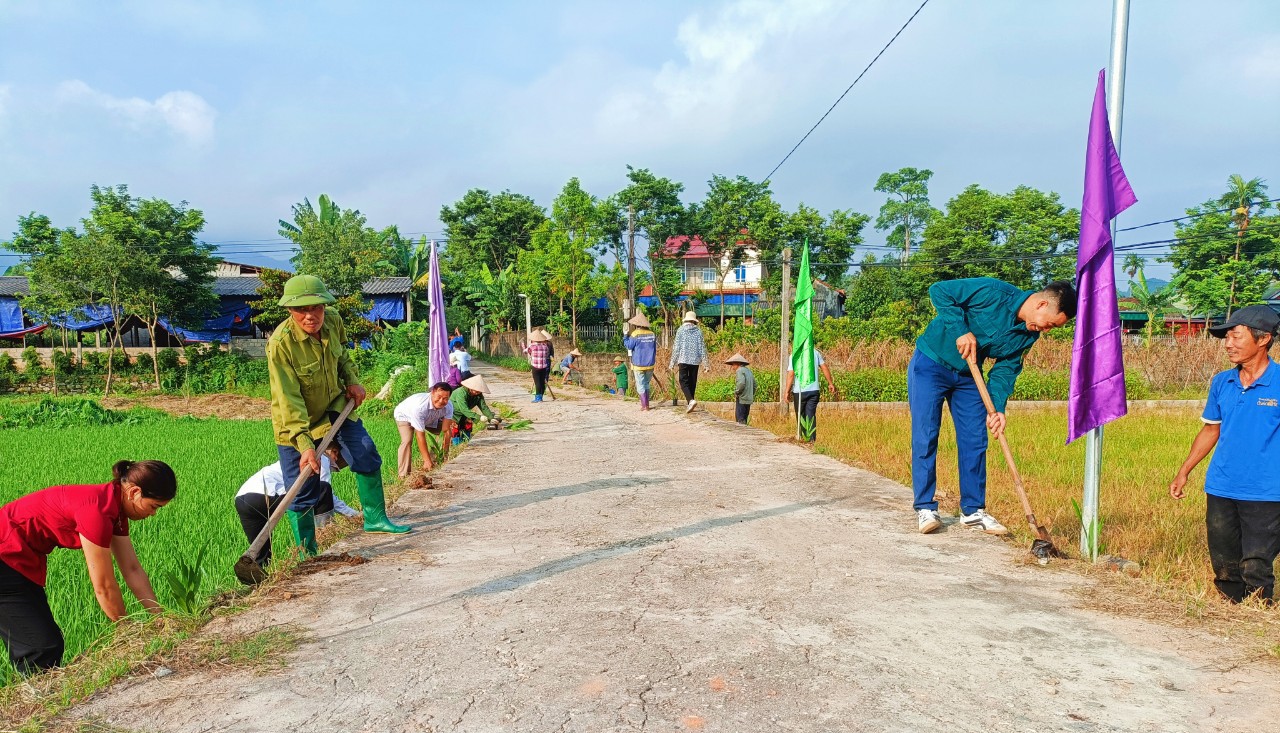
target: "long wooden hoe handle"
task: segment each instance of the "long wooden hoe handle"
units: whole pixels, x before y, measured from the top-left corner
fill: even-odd
[[[1042,534],[1027,496],[1024,485],[1003,430],[998,439],[1002,449],[1007,466],[1012,476],[1015,489],[1024,511],[1025,516],[1032,531],[1038,536]],[[989,416],[996,413],[994,406],[980,369],[974,358],[969,358],[967,362],[971,373],[980,393],[982,400]]]
[[[258,555],[270,539],[274,529],[302,487],[313,473],[311,466],[302,469],[298,477],[273,511],[265,525],[248,549],[242,556],[256,563]],[[317,450],[317,459],[324,455],[347,417],[355,406],[354,400],[348,399],[346,405],[333,423]]]

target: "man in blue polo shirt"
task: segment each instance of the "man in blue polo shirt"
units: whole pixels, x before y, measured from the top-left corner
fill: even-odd
[[[1189,473],[1214,450],[1205,478],[1207,540],[1216,586],[1221,594],[1236,604],[1253,595],[1270,604],[1274,590],[1274,562],[1280,551],[1280,373],[1268,354],[1280,323],[1280,317],[1270,306],[1260,305],[1241,308],[1225,323],[1208,329],[1215,337],[1222,338],[1229,360],[1236,366],[1214,376],[1202,418],[1204,425],[1193,441],[1190,452],[1169,488],[1172,498],[1184,499]]]
[[[912,435],[912,471],[914,502],[920,533],[931,533],[942,526],[935,495],[937,482],[937,449],[944,400],[949,406],[956,432],[959,472],[961,520],[964,525],[998,536],[1009,531],[985,510],[987,429],[998,437],[1005,427],[1004,411],[1027,352],[1044,332],[1063,325],[1076,314],[1077,295],[1073,286],[1066,281],[1052,282],[1040,291],[1025,291],[995,278],[974,278],[937,282],[928,291],[937,313],[916,343],[916,349],[908,366],[907,383]],[[986,378],[996,412],[989,417],[966,361],[973,357],[980,367],[987,358],[995,361]]]

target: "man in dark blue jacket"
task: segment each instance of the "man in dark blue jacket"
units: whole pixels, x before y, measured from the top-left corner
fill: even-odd
[[[962,524],[1000,536],[1009,531],[985,510],[987,429],[998,437],[1005,427],[1004,411],[1027,352],[1044,332],[1059,327],[1075,316],[1078,296],[1073,286],[1066,281],[1053,282],[1040,291],[1025,291],[995,278],[974,278],[937,282],[928,291],[937,313],[918,340],[908,368],[908,396],[911,416],[914,505],[921,534],[936,531],[942,524],[935,498],[937,470],[936,461],[943,403],[947,401],[956,431]],[[986,378],[996,412],[989,417],[966,361],[972,357],[980,367],[987,358],[995,361]]]

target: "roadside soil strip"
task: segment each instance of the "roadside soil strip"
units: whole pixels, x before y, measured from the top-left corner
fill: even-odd
[[[480,431],[472,445],[432,477],[448,490],[409,491],[391,513],[418,528],[408,536],[358,535],[329,550],[367,556],[368,564],[335,566],[290,580],[295,597],[216,623],[244,631],[295,623],[309,635],[287,668],[259,677],[246,672],[197,671],[126,682],[77,709],[76,715],[145,731],[717,731],[1257,731],[1280,715],[1280,679],[1273,662],[1234,657],[1229,644],[1208,634],[1081,610],[1072,589],[1088,579],[1019,563],[1024,550],[951,523],[938,535],[917,535],[907,488],[707,414],[663,407],[641,414],[635,402],[556,387],[560,399],[530,406],[523,376],[473,363],[495,391],[490,400],[510,402],[536,423],[527,431]]]

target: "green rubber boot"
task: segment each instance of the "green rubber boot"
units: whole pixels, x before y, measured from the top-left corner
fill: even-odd
[[[380,473],[354,473],[364,518],[363,529],[367,532],[400,534],[411,531],[411,527],[392,523],[387,517],[385,509],[385,501],[382,478]]]
[[[302,548],[305,557],[315,557],[318,553],[318,547],[316,541],[316,533],[313,512],[310,508],[302,512],[286,511],[297,545]]]

